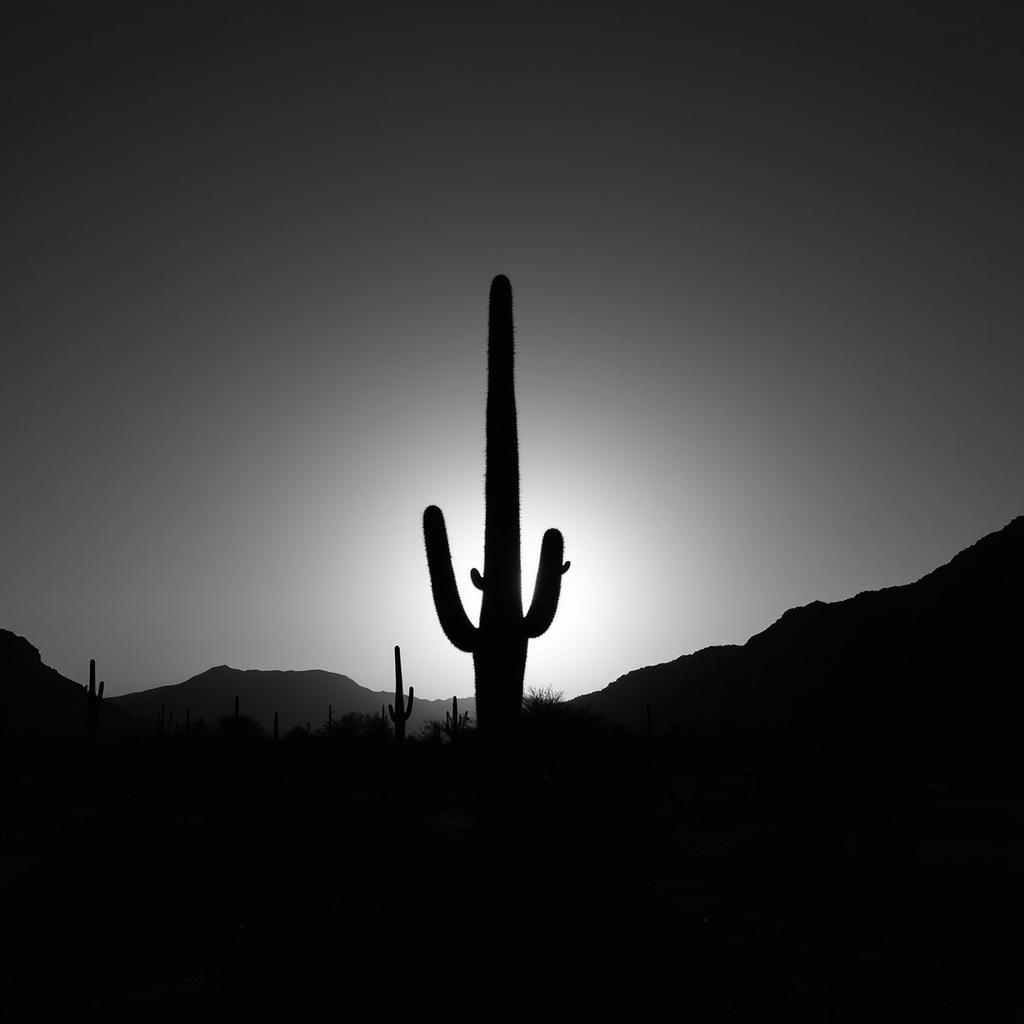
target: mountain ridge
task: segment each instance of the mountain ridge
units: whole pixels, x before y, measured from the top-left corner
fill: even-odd
[[[895,745],[902,741],[932,758],[990,760],[996,747],[1008,755],[1021,731],[1020,689],[1011,690],[1010,634],[1015,600],[1011,583],[1024,569],[1024,516],[1019,516],[912,582],[860,593],[836,602],[815,601],[786,610],[777,620],[741,645],[714,646],[624,674],[604,688],[575,698],[573,703],[599,713],[613,723],[639,730],[645,728],[648,705],[658,732],[680,731],[717,736],[734,731],[763,738],[811,733],[852,734],[862,729],[865,739]],[[941,753],[943,743],[963,746],[956,755]]]
[[[113,702],[134,714],[152,720],[162,707],[174,711],[176,721],[182,721],[187,709],[193,721],[203,717],[209,723],[233,713],[234,696],[238,696],[240,714],[256,719],[266,729],[272,729],[274,712],[279,714],[279,728],[282,733],[297,726],[317,728],[327,719],[329,704],[335,721],[352,712],[379,715],[383,706],[394,702],[394,691],[374,691],[362,686],[346,675],[323,669],[237,669],[227,665],[212,667],[180,683],[156,687],[112,698]],[[451,708],[451,698],[427,700],[416,697],[408,727],[413,734],[433,719],[443,721],[445,712]],[[460,697],[460,711],[468,711],[475,718],[475,700]]]
[[[0,735],[11,737],[84,738],[87,730],[87,705],[86,688],[81,684],[69,679],[43,662],[40,652],[26,637],[0,627]],[[112,706],[112,701],[104,698],[99,717],[99,734],[101,738],[123,737],[140,733],[145,725],[124,710]]]
[[[765,737],[815,728],[838,730],[910,728],[929,735],[933,747],[945,742],[967,743],[964,756],[985,756],[986,739],[1003,721],[1010,747],[1022,733],[1020,687],[1011,690],[1010,623],[1024,621],[1011,585],[1024,568],[1024,516],[1017,516],[1001,529],[986,535],[914,581],[866,591],[833,602],[815,601],[788,609],[743,644],[712,645],[668,661],[631,670],[600,689],[574,698],[570,703],[596,711],[615,724],[644,730],[649,706],[657,732],[680,730],[718,736],[732,730]],[[240,699],[240,712],[270,729],[277,710],[282,730],[326,721],[329,704],[336,719],[351,711],[377,715],[393,698],[393,691],[371,691],[345,675],[324,669],[237,669],[223,663],[184,680],[104,700],[100,734],[119,735],[149,729],[161,708],[213,721],[232,713],[235,695]],[[82,687],[43,663],[39,650],[24,637],[0,628],[0,733],[70,735],[84,729],[85,703]],[[410,730],[414,733],[431,719],[443,720],[451,699],[415,699]],[[475,699],[460,696],[460,709],[475,718]]]

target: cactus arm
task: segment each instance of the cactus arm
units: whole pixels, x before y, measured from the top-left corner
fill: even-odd
[[[569,569],[569,563],[562,563],[564,544],[561,533],[556,529],[548,529],[543,538],[538,570],[533,599],[529,610],[524,619],[524,627],[527,638],[536,638],[543,634],[550,626],[556,613],[560,592],[562,575]]]
[[[392,722],[395,722],[395,712],[393,704],[388,704],[388,713]]]
[[[483,592],[484,588],[484,583],[483,578],[477,569],[473,568],[470,573],[470,578],[475,588]]]
[[[476,649],[478,630],[471,623],[464,610],[458,590],[452,565],[449,542],[442,512],[437,506],[430,506],[424,512],[423,525],[428,567],[435,606],[442,629],[449,640],[458,650],[471,653]]]
[[[411,711],[414,699],[414,687],[410,687],[404,716],[407,720],[411,715]]]

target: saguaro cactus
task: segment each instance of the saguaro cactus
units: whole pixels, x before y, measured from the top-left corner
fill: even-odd
[[[414,700],[414,688],[410,687],[408,698],[403,709],[403,683],[401,662],[400,647],[396,645],[394,649],[396,682],[395,703],[388,706],[388,711],[394,726],[396,742],[404,741],[406,722],[411,715],[411,710]]]
[[[96,684],[96,666],[95,659],[91,659],[89,670],[89,684],[87,690],[87,735],[90,743],[96,743],[98,738],[98,720],[100,705],[103,699],[104,681],[100,681],[98,691]]]
[[[479,625],[473,626],[463,608],[456,583],[443,513],[434,505],[424,511],[423,526],[433,597],[442,629],[457,649],[473,654],[478,728],[491,735],[508,732],[520,718],[528,641],[545,633],[556,614],[563,574],[569,569],[569,562],[562,563],[564,544],[561,532],[551,528],[544,533],[533,599],[524,617],[521,587],[519,460],[514,378],[514,352],[511,285],[507,277],[497,276],[490,289],[486,434],[484,573],[473,568],[470,580],[483,592]]]
[[[444,727],[444,732],[454,741],[464,731],[468,724],[469,720],[469,713],[465,712],[460,715],[458,711],[457,696],[453,696],[453,703],[451,712],[446,711],[446,721]]]

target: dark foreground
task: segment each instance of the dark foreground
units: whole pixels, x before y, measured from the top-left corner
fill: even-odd
[[[1017,1020],[1024,1001],[1011,965],[1010,922],[1019,920],[1020,889],[1009,884],[1008,865],[1020,862],[1023,801],[1018,787],[926,779],[906,765],[858,768],[834,750],[757,753],[673,738],[621,736],[558,711],[529,724],[525,749],[489,766],[471,735],[459,743],[409,742],[400,750],[372,734],[268,740],[223,733],[101,745],[4,748],[0,784],[0,985],[7,1014],[17,1020],[71,1013],[137,1020],[202,1019],[227,1014],[280,1013],[299,1021],[375,1007],[378,1014],[492,1015],[515,1009],[544,1014],[627,1004],[634,1019],[657,1015],[666,994],[673,1016],[706,1021]]]

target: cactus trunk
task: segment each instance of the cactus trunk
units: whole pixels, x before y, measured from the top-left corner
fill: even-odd
[[[89,682],[86,692],[87,696],[87,740],[92,745],[98,741],[98,732],[99,710],[103,697],[104,683],[101,679],[97,692],[96,683],[95,659],[90,659]]]
[[[411,710],[414,700],[414,688],[410,687],[407,701],[403,703],[404,697],[400,647],[396,645],[394,650],[396,685],[395,696],[395,703],[387,707],[394,726],[396,742],[402,743],[405,738],[406,722],[411,716]]]
[[[443,730],[453,742],[464,731],[469,721],[469,715],[467,711],[460,715],[458,708],[457,696],[453,696],[452,709],[451,713],[446,711],[446,720]]]
[[[508,733],[520,720],[528,641],[546,632],[557,610],[562,576],[570,566],[562,563],[563,541],[560,531],[551,528],[544,535],[534,596],[528,614],[523,614],[522,589],[518,434],[514,382],[514,352],[511,285],[505,276],[495,277],[490,291],[486,433],[484,573],[473,570],[470,579],[483,593],[479,625],[475,628],[465,614],[457,588],[443,514],[437,506],[429,506],[424,513],[424,533],[434,602],[443,631],[457,648],[473,654],[478,727],[489,735]]]

